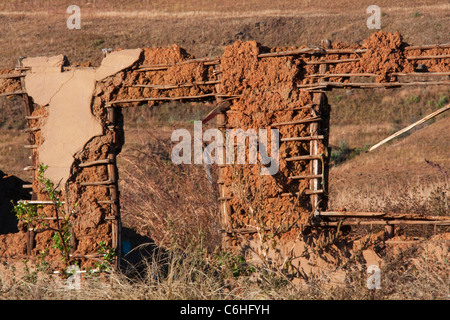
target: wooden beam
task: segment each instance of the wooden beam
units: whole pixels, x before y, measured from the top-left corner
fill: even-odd
[[[313,160],[320,160],[322,159],[322,155],[306,155],[302,156],[297,156],[284,159],[289,162],[290,161],[296,161]]]
[[[374,145],[366,151],[368,152],[372,151],[382,145],[400,135],[423,123],[444,112],[450,109],[450,104],[447,105],[430,114],[416,122],[410,125],[403,129],[398,131],[385,139]]]
[[[419,60],[436,59],[445,59],[450,58],[450,54],[446,54],[444,55],[437,55],[419,56],[411,56],[405,58],[408,60]]]
[[[317,117],[312,117],[298,120],[283,122],[275,123],[271,125],[271,127],[287,125],[292,125],[308,123],[321,121],[322,120],[320,117],[316,116]]]
[[[26,91],[17,91],[13,92],[1,93],[0,96],[5,96],[20,95],[26,94]]]
[[[319,140],[325,139],[323,135],[315,135],[317,136],[313,136],[297,137],[289,137],[280,139],[281,142],[301,141]]]

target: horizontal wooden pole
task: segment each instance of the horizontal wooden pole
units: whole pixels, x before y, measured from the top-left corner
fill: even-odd
[[[449,76],[450,74],[450,72],[417,72],[405,73],[401,73],[394,72],[389,74],[389,75],[396,76],[421,76],[432,77],[437,76],[435,77],[442,76]]]
[[[450,58],[450,54],[446,54],[444,55],[437,55],[419,56],[411,56],[405,58],[408,60],[420,60],[437,59],[445,59]]]
[[[333,49],[311,48],[302,48],[300,49],[292,50],[276,52],[264,53],[258,55],[258,58],[264,58],[275,57],[288,56],[304,54],[320,54],[324,55],[329,54],[356,54],[363,53],[367,51],[367,49]]]
[[[83,182],[79,184],[82,186],[109,186],[115,183],[113,182],[115,181],[107,180],[105,181],[101,181],[87,182]]]
[[[45,205],[54,205],[57,204],[53,201],[35,200],[19,200],[18,202],[25,204]],[[65,202],[63,201],[60,203],[64,204]]]
[[[355,62],[360,61],[360,58],[353,58],[351,59],[346,59],[328,60],[309,61],[304,62],[308,65],[325,64],[335,64],[344,63]]]
[[[15,74],[2,74],[0,75],[0,79],[11,79],[25,77],[26,74],[22,73],[19,73]]]
[[[154,101],[171,101],[182,100],[199,99],[203,99],[211,97],[218,98],[236,99],[241,97],[241,95],[223,95],[213,93],[207,94],[193,96],[189,96],[167,97],[163,97],[153,98],[155,97],[143,98],[134,99],[122,100],[110,101],[107,106],[110,106],[114,104],[127,103],[139,102]]]
[[[276,123],[271,125],[271,127],[287,125],[293,125],[307,123],[313,122],[317,122],[322,120],[322,118],[318,117],[312,117],[308,118],[297,120]]]
[[[285,51],[276,52],[264,53],[258,55],[258,58],[264,58],[275,57],[288,56],[302,54],[313,53],[317,51],[317,49],[313,48],[301,48],[301,49]]]
[[[304,190],[301,194],[300,192],[290,193],[282,193],[281,196],[284,197],[292,197],[297,196],[302,194],[309,195],[316,194],[320,194],[324,193],[324,190],[320,189],[316,190],[312,190],[306,189],[308,190]]]
[[[32,128],[27,128],[23,130],[24,133],[28,133],[35,132],[41,130],[41,128],[39,127],[34,127]]]
[[[406,86],[419,86],[424,85],[422,86],[437,85],[450,85],[450,81],[425,81],[421,82],[401,82],[379,83],[352,83],[330,82],[323,82],[311,84],[302,84],[298,85],[298,88],[311,88],[313,89],[330,87],[339,88],[390,88]]]
[[[322,159],[322,155],[306,155],[302,156],[297,156],[284,159],[289,162],[292,161],[298,161],[309,160],[313,160]]]
[[[318,216],[329,217],[336,217],[343,218],[347,217],[352,218],[358,217],[360,218],[364,218],[381,217],[386,215],[386,213],[378,212],[358,212],[338,211],[325,211],[323,212],[319,212]]]
[[[295,180],[308,179],[320,179],[324,177],[320,174],[317,175],[309,175],[293,176],[289,176],[289,179]]]
[[[450,220],[441,220],[437,221],[429,220],[405,220],[400,219],[396,220],[369,220],[349,221],[345,221],[321,222],[312,225],[312,226],[335,227],[333,226],[344,225],[356,226],[363,225],[450,225]]]
[[[25,119],[28,120],[36,120],[48,117],[43,115],[39,115],[37,116],[25,116]]]
[[[167,69],[171,67],[183,65],[193,63],[202,63],[205,65],[215,65],[220,64],[220,58],[199,58],[195,59],[191,59],[172,64],[168,64],[146,65],[142,65],[135,71],[152,71],[163,70]]]
[[[15,91],[17,92],[13,92],[1,93],[0,96],[9,96],[18,95],[22,95],[28,93],[25,91]]]
[[[200,81],[182,84],[176,85],[170,85],[172,84],[164,85],[141,85],[143,84],[132,85],[131,87],[147,88],[156,90],[177,89],[177,88],[192,87],[202,85],[212,85],[220,83],[220,81],[215,80],[213,81]]]
[[[358,76],[363,77],[374,77],[378,76],[377,74],[369,73],[341,73],[339,74],[317,74],[307,75],[306,78],[311,78],[311,77],[315,78],[319,77],[322,78],[341,77],[354,77]]]
[[[110,159],[99,159],[101,160],[97,160],[89,162],[82,163],[78,164],[78,167],[82,168],[87,167],[99,165],[103,165],[112,163]]]
[[[406,50],[416,50],[425,49],[442,48],[450,48],[450,43],[445,43],[447,44],[440,44],[428,45],[424,45],[410,46],[403,48]]]
[[[300,141],[304,141],[319,140],[323,140],[324,138],[324,136],[322,135],[316,135],[318,136],[314,136],[296,137],[292,137],[284,138],[280,139],[281,142],[285,142]]]
[[[220,197],[219,196],[218,201],[224,201],[233,199],[233,197]]]

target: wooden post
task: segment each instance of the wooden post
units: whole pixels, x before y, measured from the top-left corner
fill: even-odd
[[[33,111],[33,104],[30,98],[26,92],[25,81],[24,77],[21,77],[20,80],[21,84],[21,88],[24,93],[23,94],[25,117],[30,117]],[[30,227],[27,231],[27,255],[30,256],[35,246],[35,231]],[[37,168],[37,153],[36,149],[31,149],[31,155],[32,163],[31,167]],[[28,142],[32,144],[34,143],[33,139],[33,132],[29,132]],[[36,200],[37,198],[36,193],[32,190],[32,195],[31,199]],[[18,60],[18,67],[22,67],[22,60],[20,57]],[[36,174],[34,170],[32,180],[34,181]],[[27,124],[28,126],[28,119]]]
[[[109,125],[113,126],[114,137],[113,144],[108,155],[108,161],[107,165],[108,179],[111,183],[109,187],[110,196],[111,204],[111,216],[115,218],[111,220],[112,226],[112,236],[111,234],[112,247],[116,252],[117,257],[116,262],[116,267],[119,267],[121,255],[121,230],[120,211],[120,207],[118,191],[118,180],[117,176],[116,155],[116,151],[114,146],[117,140],[115,127],[116,123],[116,109],[110,106],[107,110],[107,118],[109,122]]]
[[[325,98],[325,94],[321,92],[313,93],[313,103],[315,107],[311,109],[311,117],[319,117],[322,111],[323,105]],[[315,159],[311,161],[310,168],[310,175],[315,176],[319,175],[319,171],[324,169],[319,169],[323,164],[319,159]],[[312,193],[310,196],[311,206],[311,210],[314,211],[319,209],[319,198],[321,194],[317,193]],[[321,134],[320,127],[318,122],[314,122],[310,124],[310,136],[316,136]],[[316,156],[319,154],[318,147],[318,140],[310,140],[310,156]],[[313,192],[323,188],[319,187],[319,179],[315,178],[310,180],[310,190]],[[327,64],[325,63],[319,65],[319,74],[324,74],[327,72],[328,68]],[[331,49],[331,41],[326,40],[322,42],[322,49]],[[324,81],[324,78],[319,78],[319,83]],[[322,185],[326,185],[326,181],[322,181]]]
[[[231,223],[230,218],[231,212],[231,208],[226,198],[229,196],[229,191],[227,187],[222,181],[218,186],[219,190],[220,206],[221,224],[223,229],[227,232],[231,232]],[[216,92],[216,100],[219,105],[224,100],[220,97],[221,89],[221,81],[222,79],[221,66],[220,64],[215,67],[218,82],[215,86]],[[217,125],[220,130],[225,130],[226,126],[226,114],[223,110],[222,112],[218,113],[216,117]],[[219,180],[223,180],[222,179],[224,172],[223,166],[219,166]],[[226,159],[226,149],[224,143],[223,150],[224,159]],[[223,239],[225,243],[228,238],[225,237]]]

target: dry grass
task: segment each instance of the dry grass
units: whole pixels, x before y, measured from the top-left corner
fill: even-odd
[[[344,286],[330,287],[327,280],[312,280],[301,285],[294,285],[288,281],[264,270],[255,269],[259,276],[257,282],[246,264],[223,255],[207,256],[198,251],[193,252],[173,253],[164,259],[148,258],[146,267],[139,277],[130,278],[121,273],[83,274],[81,287],[78,291],[68,289],[65,278],[36,271],[30,263],[23,264],[21,268],[0,273],[0,299],[55,300],[77,299],[100,300],[106,299],[135,300],[248,300],[262,299],[291,300],[328,299],[332,300],[389,299],[416,299],[424,300],[447,299],[450,293],[448,285],[449,277],[445,245],[427,244],[421,247],[409,247],[397,249],[396,254],[385,256],[385,263],[381,270],[381,290],[371,291],[366,288],[367,275],[357,264],[349,265],[349,275]]]
[[[369,36],[373,32],[366,27],[367,14],[365,10],[372,1],[360,1],[356,7],[352,1],[324,1],[319,3],[308,1],[212,1],[142,1],[136,2],[112,1],[82,1],[78,3],[82,13],[82,30],[69,30],[65,27],[68,16],[66,10],[71,1],[34,1],[29,0],[0,3],[0,22],[2,26],[0,44],[0,66],[12,67],[20,56],[28,56],[65,54],[72,63],[91,61],[96,65],[101,61],[101,48],[127,48],[165,46],[177,43],[195,56],[220,55],[224,48],[238,39],[255,40],[267,46],[286,46],[317,45],[325,38],[335,41],[356,42]],[[383,11],[382,28],[386,31],[400,31],[408,42],[415,44],[448,42],[447,31],[449,27],[449,6],[445,1],[408,1],[402,6],[387,0],[377,2]],[[420,17],[415,17],[416,12],[420,13]]]

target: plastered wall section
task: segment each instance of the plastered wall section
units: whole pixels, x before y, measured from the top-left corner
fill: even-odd
[[[44,176],[62,187],[68,179],[70,174],[70,168],[74,160],[74,155],[80,151],[92,138],[103,134],[102,124],[94,116],[91,109],[91,104],[96,82],[104,79],[132,65],[137,61],[142,53],[142,49],[132,49],[113,52],[103,59],[99,68],[93,68],[75,69],[67,71],[63,71],[64,56],[27,58],[23,60],[23,66],[30,69],[25,78],[25,84],[28,95],[32,97],[35,104],[48,107],[49,115],[46,122],[42,128],[43,143],[38,147],[39,163],[49,166]]]

